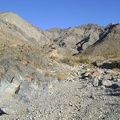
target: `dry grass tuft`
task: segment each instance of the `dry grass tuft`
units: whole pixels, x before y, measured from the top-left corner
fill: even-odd
[[[69,71],[62,71],[55,74],[55,75],[59,81],[64,80],[70,76],[70,75]]]

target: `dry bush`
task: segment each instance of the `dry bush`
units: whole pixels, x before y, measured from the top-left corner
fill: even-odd
[[[79,63],[79,59],[75,57],[64,57],[61,61],[62,63],[69,64],[70,65],[78,63],[77,64]]]
[[[117,71],[115,72],[120,72],[120,69],[118,68],[114,68],[111,70]]]
[[[37,68],[41,67],[41,63],[39,62],[38,62],[34,61],[36,62],[32,62],[32,67],[33,65],[36,69]]]
[[[52,75],[52,74],[51,70],[44,70],[45,77],[46,76]]]
[[[23,59],[23,56],[19,54],[19,55],[16,56],[16,59],[20,61],[24,60]]]
[[[69,71],[62,71],[55,74],[55,75],[59,81],[64,80],[70,76],[70,75]]]
[[[78,58],[80,57],[65,57],[60,61],[63,63],[65,63],[71,65],[82,63],[90,64],[89,63],[91,62],[90,59],[82,57]]]
[[[89,64],[90,62],[91,61],[87,58],[80,58],[79,62],[82,63],[84,63]]]
[[[55,60],[59,57],[54,56],[50,56],[50,59]]]
[[[4,47],[0,47],[0,54],[3,54],[5,50]]]
[[[4,77],[2,76],[6,75],[2,72],[0,72],[0,77]]]

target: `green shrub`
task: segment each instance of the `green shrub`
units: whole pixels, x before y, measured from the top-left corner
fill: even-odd
[[[23,56],[21,55],[17,55],[16,58],[17,60],[22,61],[23,60]]]
[[[71,60],[72,62],[72,58],[68,57],[66,57],[61,60],[63,64],[64,63],[69,64],[70,62]]]
[[[88,63],[86,64],[90,63],[90,60],[86,58],[80,58],[79,62],[82,63]]]
[[[80,60],[78,59],[80,58],[74,57],[66,57],[61,60],[63,64],[64,63],[71,65],[78,64],[81,62],[79,61],[83,62]]]

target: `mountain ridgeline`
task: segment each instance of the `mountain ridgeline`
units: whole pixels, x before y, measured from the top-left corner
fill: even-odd
[[[92,62],[109,60],[113,60],[118,62],[120,59],[120,24],[110,24],[105,27],[94,24],[88,24],[76,27],[72,27],[64,29],[56,28],[49,29],[44,31],[38,28],[26,21],[21,18],[21,17],[14,13],[8,12],[1,12],[0,15],[0,69],[1,85],[0,92],[6,92],[10,90],[12,92],[21,94],[24,90],[27,83],[22,81],[26,80],[41,79],[45,82],[46,78],[46,74],[53,76],[49,79],[57,78],[55,77],[58,76],[57,70],[59,72],[63,70],[68,69],[68,67],[63,67],[63,63],[67,63],[69,65],[79,64],[79,58],[85,57],[90,58]],[[19,87],[23,84],[23,90],[19,91]],[[54,75],[50,71],[56,71]]]
[[[41,47],[49,45],[54,44],[58,50],[61,54],[67,53],[74,55],[81,53],[82,53],[89,56],[90,55],[106,57],[108,58],[111,57],[119,56],[120,52],[119,47],[120,49],[120,39],[119,41],[120,35],[120,25],[118,24],[112,24],[112,23],[105,27],[102,26],[102,27],[95,24],[88,24],[76,27],[72,27],[64,29],[56,28],[54,28],[43,31],[40,29],[32,25],[26,21],[24,20],[16,14],[9,12],[3,13],[5,12],[1,13],[0,14],[0,27],[2,32],[6,32],[3,34],[5,35],[4,39],[8,39],[7,38],[8,35],[10,35],[15,38],[21,39],[22,40],[17,40],[18,42],[23,44],[23,43],[27,42],[33,45],[37,45]],[[16,39],[11,39],[12,42],[16,42]],[[5,34],[8,34],[7,36]]]

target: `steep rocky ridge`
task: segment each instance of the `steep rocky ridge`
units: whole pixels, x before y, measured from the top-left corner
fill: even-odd
[[[107,32],[104,32],[103,35],[101,35],[100,39],[95,43],[83,52],[83,53],[87,55],[91,55],[95,57],[101,57],[99,56],[103,57],[107,60],[108,59],[110,60],[114,59],[112,60],[116,59],[114,60],[120,59],[120,25],[118,24],[114,24],[116,25],[111,25],[107,27],[106,26]]]
[[[81,57],[82,56],[86,57],[93,61],[93,64],[98,67],[113,69],[119,68],[118,69],[119,71],[120,67],[120,25],[118,24],[114,24],[110,23],[109,25],[105,27],[104,32],[99,35],[99,39],[92,45],[87,48],[86,50],[82,51]]]
[[[7,12],[2,12],[4,13],[0,13],[0,18],[3,22],[9,26],[9,28],[11,28],[14,33],[16,31],[23,36],[24,34],[24,38],[29,39],[29,40],[34,42],[38,41],[36,42],[41,44],[38,45],[43,45],[49,42],[49,39],[43,35],[42,30],[40,30],[40,29],[36,27],[24,20],[16,14],[15,13]]]

